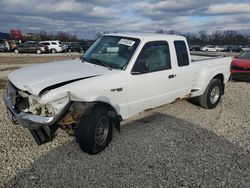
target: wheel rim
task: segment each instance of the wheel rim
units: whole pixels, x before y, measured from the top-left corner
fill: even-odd
[[[210,101],[213,105],[214,104],[218,101],[220,94],[220,90],[218,86],[215,86],[212,90],[210,96]]]
[[[101,145],[99,146],[103,146],[105,143],[108,135],[109,127],[109,122],[107,118],[108,117],[102,116],[99,120],[97,124],[97,126],[95,132],[95,140],[96,144]]]

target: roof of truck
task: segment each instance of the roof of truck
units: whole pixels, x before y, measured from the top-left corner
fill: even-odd
[[[105,34],[103,35],[112,36],[121,36],[134,38],[145,39],[161,39],[166,38],[164,39],[180,40],[184,40],[185,38],[185,37],[178,35],[161,34],[157,33],[107,33],[109,34]]]

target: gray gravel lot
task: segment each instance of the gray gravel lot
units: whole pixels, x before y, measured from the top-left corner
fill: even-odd
[[[120,134],[115,131],[113,141],[105,151],[97,155],[93,156],[83,153],[75,142],[74,138],[59,130],[57,136],[54,141],[41,146],[37,146],[29,131],[17,125],[12,125],[8,118],[1,96],[0,103],[0,187],[212,187],[250,187],[250,83],[240,82],[228,82],[226,92],[217,108],[212,110],[205,110],[187,101],[182,101],[152,110],[124,122]],[[0,78],[6,79],[7,69],[12,67],[27,66],[26,59],[12,64],[1,63],[0,56]],[[38,59],[37,63],[47,60],[47,58]],[[72,56],[63,55],[63,58],[72,58]],[[0,96],[4,91],[0,89]]]
[[[227,86],[225,96],[217,108],[213,110],[205,110],[186,101],[171,104],[140,115],[123,123],[120,135],[115,131],[113,143],[104,151],[95,157],[82,152],[72,137],[61,131],[54,141],[42,146],[37,146],[26,129],[11,124],[6,115],[2,100],[0,106],[1,111],[0,118],[0,187],[78,187],[150,187],[250,187],[250,181],[250,109],[250,83],[230,82]]]

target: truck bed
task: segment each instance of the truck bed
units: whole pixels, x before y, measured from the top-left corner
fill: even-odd
[[[210,55],[190,55],[192,63],[193,62],[205,60],[207,60],[214,59],[222,58],[225,56],[217,55],[218,56]]]

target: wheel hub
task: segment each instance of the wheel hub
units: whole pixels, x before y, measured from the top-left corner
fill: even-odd
[[[210,96],[210,101],[213,105],[214,104],[218,101],[220,94],[220,90],[218,86],[215,86],[212,90]]]
[[[107,117],[104,117],[104,116],[100,118],[97,124],[97,126],[95,132],[95,140],[96,144],[100,145],[101,146],[105,144],[108,134],[109,128],[109,123]]]

